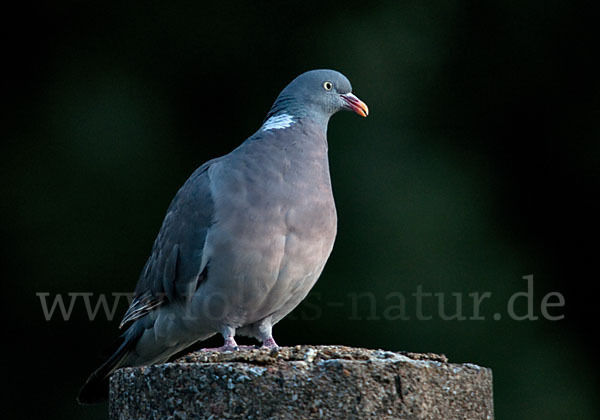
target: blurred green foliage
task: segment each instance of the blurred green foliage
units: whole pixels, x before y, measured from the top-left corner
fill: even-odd
[[[132,291],[171,198],[192,171],[204,161],[230,151],[257,129],[278,92],[296,75],[312,68],[334,68],[348,75],[357,95],[369,105],[372,114],[364,120],[348,114],[334,116],[329,131],[331,170],[339,216],[339,235],[329,264],[309,299],[274,329],[279,344],[343,344],[387,349],[446,353],[451,361],[475,363],[493,368],[497,419],[598,419],[597,386],[588,340],[593,307],[578,291],[587,277],[593,251],[576,245],[599,207],[591,198],[598,193],[598,69],[592,7],[560,2],[348,2],[333,4],[309,1],[291,5],[279,2],[95,3],[54,3],[17,13],[9,28],[8,75],[3,82],[7,108],[3,149],[1,218],[4,241],[5,303],[11,340],[19,344],[12,365],[30,365],[31,375],[15,372],[13,406],[6,408],[9,418],[105,418],[106,407],[78,407],[74,400],[78,388],[99,360],[99,350],[117,336],[117,321],[88,321],[83,305],[76,305],[70,320],[45,322],[36,293],[92,292],[96,294]],[[551,312],[566,315],[562,321],[517,321],[507,318],[506,305],[513,293],[527,290],[522,276],[534,274],[534,308],[539,317],[542,297],[553,290],[565,295],[567,305]],[[416,319],[414,294],[420,284],[425,292],[444,293],[447,313],[456,306],[451,293],[462,293],[464,315],[473,316],[469,293],[492,293],[481,305],[482,320],[442,320],[434,297],[423,300],[423,314],[434,315],[430,321]],[[384,315],[394,303],[389,293],[403,293],[409,320],[392,320]],[[526,313],[526,301],[519,299],[515,310]]]

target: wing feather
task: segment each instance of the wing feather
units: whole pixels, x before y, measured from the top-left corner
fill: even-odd
[[[131,304],[121,322],[120,327],[144,316],[153,310],[168,302],[186,298],[185,293],[190,290],[196,290],[197,283],[206,277],[207,260],[203,263],[202,255],[208,231],[213,222],[214,203],[210,187],[208,168],[218,159],[215,159],[204,164],[193,173],[176,194],[169,207],[148,259],[138,281]]]

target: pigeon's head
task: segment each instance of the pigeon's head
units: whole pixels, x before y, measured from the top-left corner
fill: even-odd
[[[349,80],[342,74],[333,70],[313,70],[302,74],[292,81],[281,93],[277,99],[269,115],[284,112],[296,116],[311,116],[319,119],[323,118],[328,120],[330,116],[341,110],[351,110],[364,117],[368,115],[368,106],[354,95]]]

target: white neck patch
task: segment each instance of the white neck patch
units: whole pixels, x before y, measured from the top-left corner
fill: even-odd
[[[295,123],[292,116],[288,114],[278,114],[280,115],[271,116],[263,125],[261,130],[264,131],[278,129],[284,129],[289,127]]]

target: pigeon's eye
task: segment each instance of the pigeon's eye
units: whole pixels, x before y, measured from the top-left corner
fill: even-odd
[[[324,82],[323,86],[325,90],[330,91],[333,87],[333,86],[332,82],[328,81],[327,81],[325,82]]]

